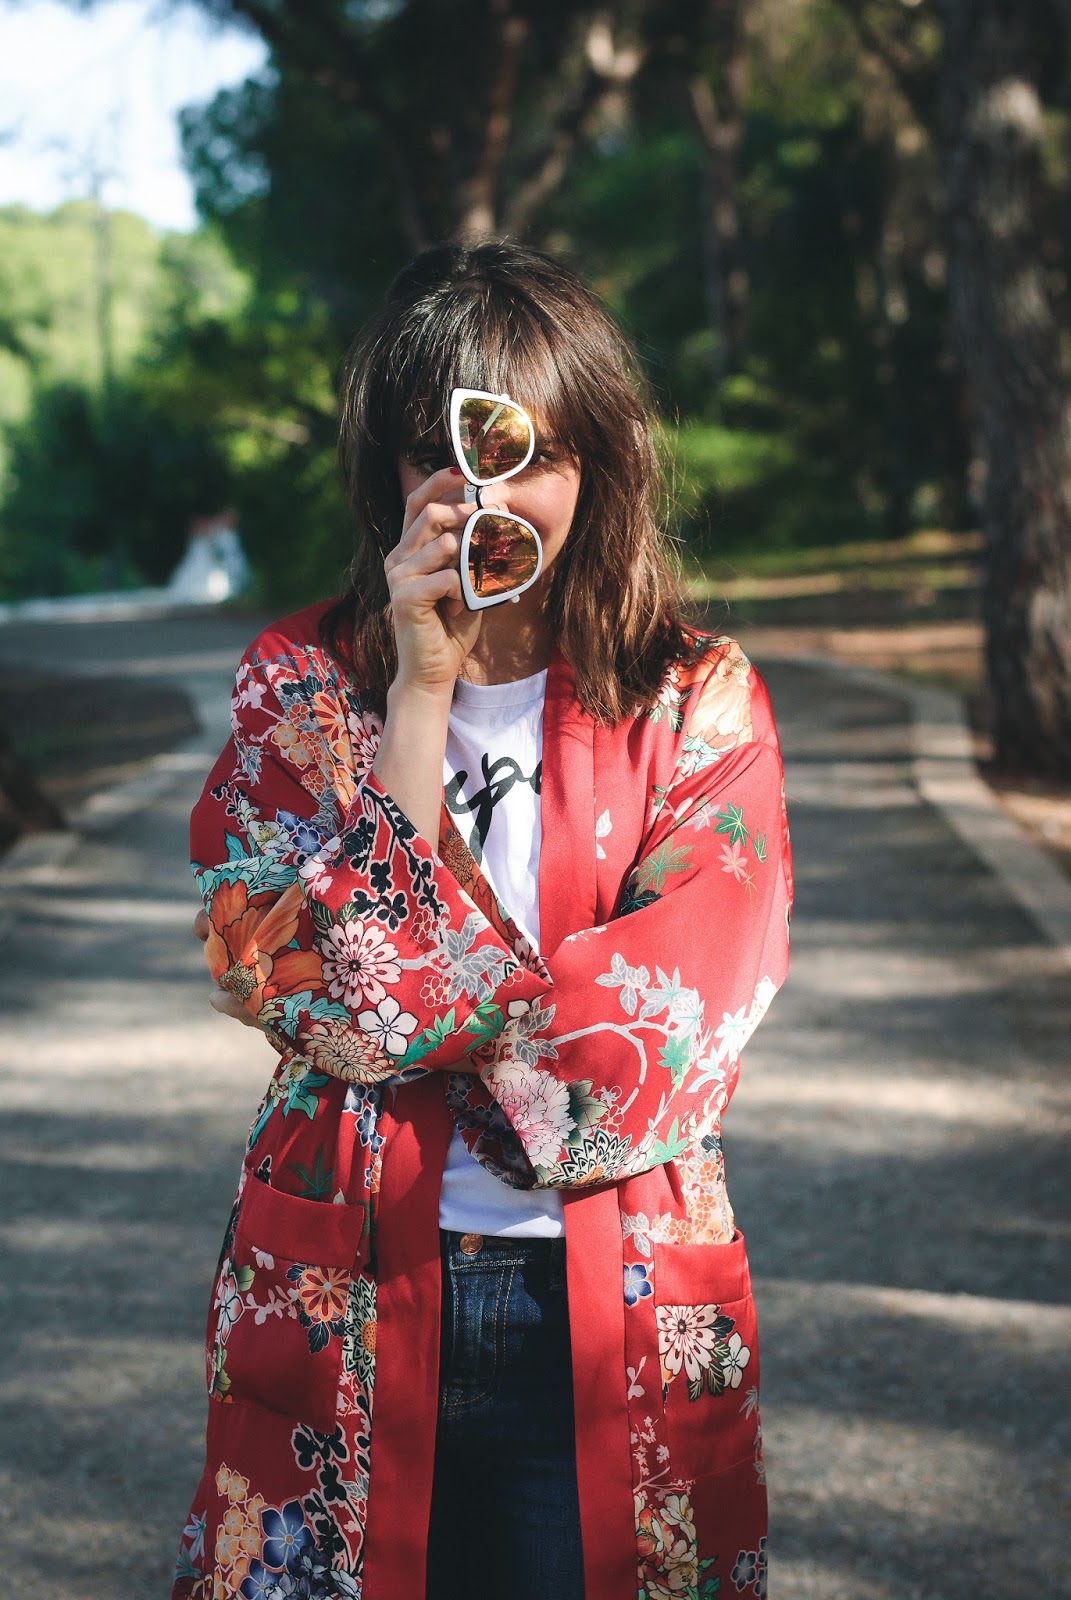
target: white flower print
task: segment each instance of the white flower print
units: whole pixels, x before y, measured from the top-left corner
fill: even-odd
[[[231,710],[232,727],[238,723],[237,710],[247,707],[258,710],[268,690],[266,685],[246,662],[240,666],[237,676],[235,689],[232,697]]]
[[[487,1071],[485,1081],[523,1144],[529,1159],[535,1167],[545,1167],[556,1163],[564,1143],[576,1125],[570,1114],[568,1086],[539,1069],[515,1061],[498,1064]]]
[[[375,1006],[386,996],[386,985],[397,983],[400,977],[397,949],[375,925],[353,919],[333,925],[326,935],[317,941],[317,947],[323,957],[323,975],[332,998],[341,1000],[351,1011],[366,1001]]]
[[[596,853],[598,859],[606,859],[606,855],[599,841],[609,835],[612,830],[612,823],[608,809],[605,809],[598,818],[595,825]]]
[[[750,1348],[744,1345],[740,1333],[734,1331],[723,1346],[722,1361],[727,1384],[733,1388],[738,1388],[751,1356]]]
[[[699,1381],[712,1362],[718,1340],[715,1325],[719,1310],[718,1305],[679,1306],[669,1305],[655,1308],[659,1334],[659,1352],[664,1378],[667,1383],[680,1372],[683,1365],[688,1378],[693,1381]]]
[[[233,1267],[228,1263],[220,1278],[215,1299],[215,1307],[219,1312],[219,1337],[224,1340],[245,1309],[241,1290]]]
[[[328,864],[341,848],[341,838],[336,836],[324,843],[320,850],[308,857],[298,870],[300,876],[309,891],[315,895],[322,896],[332,886],[333,874],[327,870]]]
[[[289,841],[286,831],[279,822],[266,819],[258,819],[249,823],[249,831],[252,842],[260,853],[267,855],[281,853],[288,849]]]
[[[403,1055],[407,1048],[407,1041],[418,1025],[417,1016],[401,1010],[399,1003],[393,996],[387,995],[374,1011],[366,1010],[359,1013],[357,1019],[358,1024],[365,1033],[376,1039],[386,1052],[395,1056]]]

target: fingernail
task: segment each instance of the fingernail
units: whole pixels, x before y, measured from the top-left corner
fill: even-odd
[[[463,476],[461,467],[457,465],[453,465],[448,469],[452,475],[459,476]]]

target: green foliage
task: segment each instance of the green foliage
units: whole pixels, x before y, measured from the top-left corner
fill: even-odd
[[[192,235],[160,238],[139,219],[79,203],[42,218],[20,207],[0,209],[0,596],[163,579],[179,559],[192,516],[235,506],[263,603],[285,609],[339,588],[353,541],[334,462],[335,378],[344,347],[410,253],[416,233],[447,235],[456,224],[485,131],[480,96],[496,65],[479,0],[444,9],[428,0],[303,8],[279,0],[270,70],[182,115],[182,141],[206,225]],[[701,12],[650,0],[629,10],[649,47],[637,75],[596,100],[562,162],[565,175],[526,217],[524,237],[570,256],[634,335],[667,424],[677,523],[694,557],[760,563],[782,552],[907,533],[916,523],[963,522],[965,445],[956,382],[943,356],[945,303],[936,164],[927,129],[860,45],[846,8],[834,0],[755,0],[746,4],[747,84],[735,187],[747,297],[743,348],[734,364],[712,319],[704,278],[706,155],[688,109],[687,74],[704,70],[719,97],[723,64],[709,38],[689,54],[682,43]],[[581,24],[597,8],[550,0],[529,8],[499,180],[502,216],[539,166],[554,120],[592,65]],[[939,36],[921,7],[909,37],[920,75],[932,70]],[[1049,167],[1063,172],[1057,112]],[[201,0],[218,17],[233,16],[231,0]]]

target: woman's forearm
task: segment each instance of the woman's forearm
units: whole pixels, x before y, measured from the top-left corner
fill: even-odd
[[[396,684],[388,691],[386,716],[382,738],[372,769],[379,782],[433,849],[438,849],[439,823],[442,799],[443,764],[451,699],[443,695]]]

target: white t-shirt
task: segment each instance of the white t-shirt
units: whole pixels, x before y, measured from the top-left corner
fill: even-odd
[[[543,713],[546,670],[524,679],[497,685],[476,685],[458,679],[452,701],[444,763],[444,794],[452,819],[511,917],[536,948],[539,936],[538,875],[541,836],[540,809]],[[526,1191],[509,1187],[474,1160],[456,1129],[449,1148],[440,1196],[439,1227],[463,1232],[520,1237],[558,1237],[563,1231],[561,1199],[552,1190]]]

